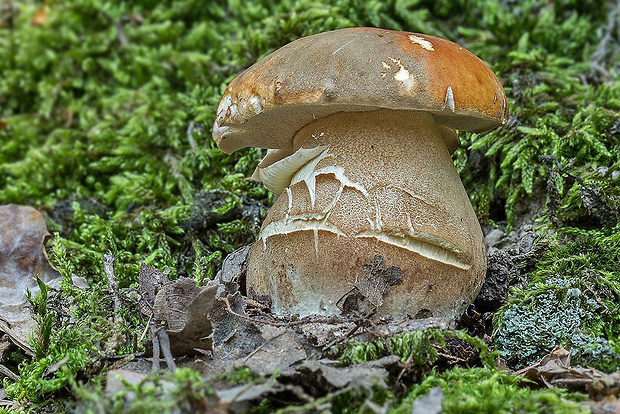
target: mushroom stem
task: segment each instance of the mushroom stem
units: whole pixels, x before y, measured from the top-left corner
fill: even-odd
[[[403,282],[390,288],[378,310],[377,315],[414,315],[423,310],[433,310],[435,316],[455,317],[478,293],[485,274],[485,250],[482,232],[446,146],[446,138],[455,136],[436,124],[434,116],[428,112],[375,110],[377,111],[337,113],[310,123],[298,131],[293,140],[295,150],[311,154],[312,158],[293,175],[290,184],[274,204],[263,225],[259,239],[250,251],[247,284],[250,295],[271,297],[275,312],[297,313],[301,315],[339,313],[335,303],[363,276],[359,271],[377,255],[382,256],[387,266],[397,266],[402,270]],[[307,151],[313,148],[324,148],[320,151]]]

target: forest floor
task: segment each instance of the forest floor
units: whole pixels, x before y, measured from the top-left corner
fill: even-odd
[[[620,412],[620,3],[616,1],[526,0],[419,1],[293,0],[255,2],[186,0],[126,2],[109,0],[33,1],[0,0],[0,332],[0,412],[422,412],[426,413],[565,412]],[[473,52],[492,68],[505,88],[511,114],[506,125],[484,134],[461,133],[461,146],[452,157],[486,235],[488,271],[485,284],[475,302],[455,321],[427,318],[398,321],[366,314],[300,318],[274,316],[264,304],[246,297],[244,278],[247,248],[254,240],[275,197],[260,184],[249,180],[264,151],[247,148],[227,156],[214,145],[210,131],[224,88],[240,71],[298,37],[356,25],[424,33],[452,40]]]

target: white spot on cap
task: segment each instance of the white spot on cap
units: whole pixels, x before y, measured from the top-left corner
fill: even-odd
[[[412,43],[420,45],[423,49],[430,51],[434,51],[435,50],[432,43],[429,41],[421,37],[414,35],[409,35],[409,38]]]
[[[394,79],[398,81],[403,83],[407,91],[410,91],[413,87],[414,83],[413,78],[411,74],[407,68],[403,65],[400,59],[390,58],[391,61],[398,66],[399,70],[394,73]]]
[[[254,110],[257,115],[261,113],[263,108],[262,109],[262,105],[260,97],[255,95],[256,96],[252,96],[249,101],[252,106],[253,106]]]
[[[455,105],[454,96],[452,88],[448,85],[444,102],[443,109],[448,108],[453,112],[455,111]]]
[[[219,105],[217,109],[216,115],[219,121],[225,117],[228,108],[232,102],[232,98],[231,94],[227,91],[226,91],[223,96]]]

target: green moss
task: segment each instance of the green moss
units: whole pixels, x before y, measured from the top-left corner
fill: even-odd
[[[77,375],[93,365],[94,361],[93,355],[97,355],[98,351],[93,343],[100,335],[90,330],[85,326],[66,328],[52,334],[50,344],[45,357],[26,362],[19,366],[19,381],[12,383],[5,379],[4,386],[8,398],[15,401],[26,400],[34,402],[43,402],[52,394],[64,389]],[[60,367],[55,370],[48,370],[51,366],[60,362]]]
[[[432,328],[397,334],[392,336],[371,341],[363,342],[352,341],[343,347],[336,347],[331,351],[339,356],[340,362],[344,365],[357,364],[366,361],[375,360],[390,355],[396,355],[400,357],[402,362],[409,361],[414,371],[426,372],[438,359],[437,349],[446,348],[446,341],[455,340],[472,347],[477,355],[475,359],[488,366],[494,366],[493,355],[481,339],[469,335],[463,331],[440,330]]]
[[[493,414],[498,413],[583,413],[590,412],[574,401],[584,400],[585,396],[578,394],[570,394],[560,389],[534,390],[519,385],[524,379],[493,369],[483,368],[466,368],[457,367],[441,374],[433,373],[428,376],[419,384],[413,386],[409,394],[399,406],[390,411],[394,413],[410,413],[413,401],[427,394],[431,388],[440,386],[445,397],[442,405],[444,413],[474,414],[483,413]]]
[[[618,322],[620,318],[620,273],[618,269],[620,258],[620,234],[617,227],[608,232],[571,230],[572,237],[563,244],[555,244],[536,265],[535,269],[527,275],[526,286],[513,290],[506,305],[496,316],[499,329],[496,339],[496,345],[510,364],[516,367],[521,367],[535,362],[560,343],[573,352],[572,364],[589,365],[608,371],[620,369],[620,326]]]

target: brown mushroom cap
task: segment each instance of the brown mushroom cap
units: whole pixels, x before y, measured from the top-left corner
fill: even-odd
[[[507,101],[501,84],[490,68],[477,57],[459,45],[446,40],[422,34],[394,31],[375,28],[349,28],[319,34],[299,39],[279,49],[249,68],[232,81],[224,93],[213,128],[213,137],[219,147],[228,153],[247,146],[266,148],[293,148],[292,138],[298,130],[314,120],[339,112],[375,110],[381,108],[432,112],[439,125],[456,130],[484,131],[505,124],[508,114]],[[451,153],[459,146],[456,134],[444,131],[444,140]]]

